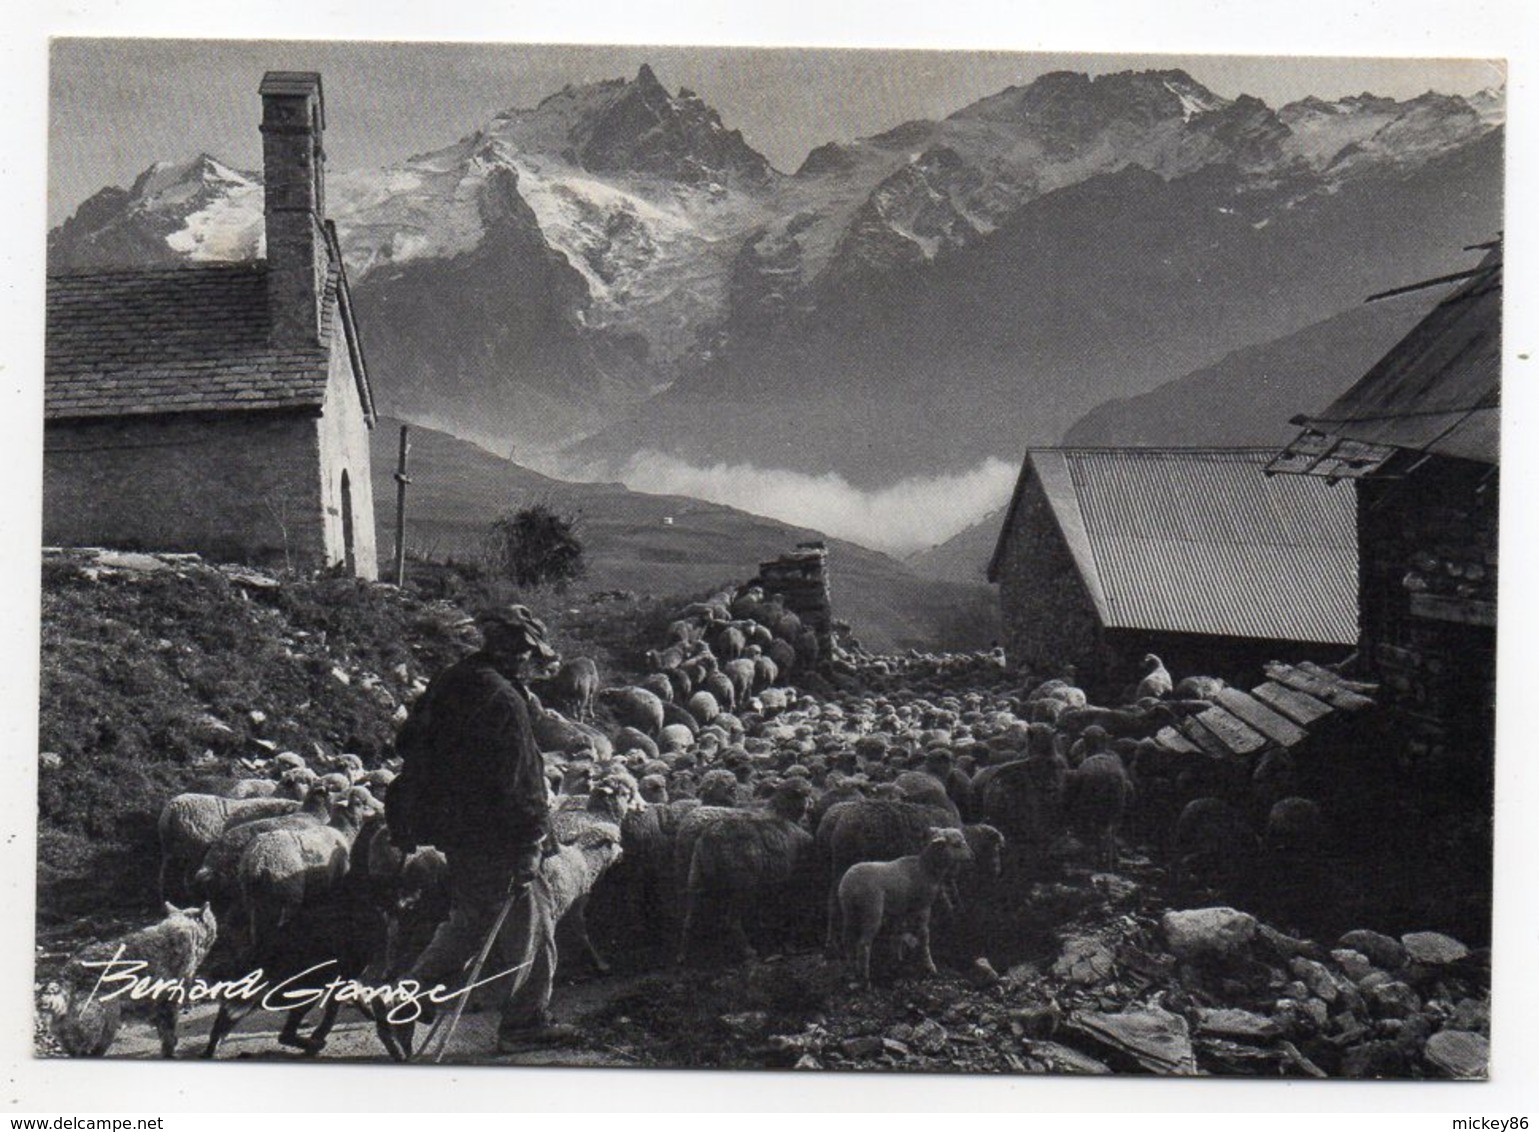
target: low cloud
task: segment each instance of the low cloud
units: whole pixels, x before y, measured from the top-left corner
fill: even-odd
[[[1018,469],[992,456],[969,471],[948,475],[912,477],[875,491],[858,488],[836,473],[812,475],[781,469],[763,469],[750,464],[695,465],[656,451],[642,451],[630,459],[617,476],[631,490],[690,496],[813,529],[878,550],[903,555],[942,542],[1007,502]]]

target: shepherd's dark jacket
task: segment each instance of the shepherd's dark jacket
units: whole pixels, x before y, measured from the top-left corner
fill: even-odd
[[[431,844],[446,852],[507,853],[540,842],[548,828],[548,802],[543,760],[533,735],[525,689],[499,673],[486,653],[477,651],[438,675],[413,707],[395,742],[404,763],[400,774],[387,790],[387,820],[397,844]]]

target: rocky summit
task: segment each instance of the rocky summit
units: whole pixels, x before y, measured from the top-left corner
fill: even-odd
[[[792,173],[779,172],[693,91],[667,89],[646,65],[634,77],[565,87],[529,109],[508,109],[453,143],[379,170],[330,169],[329,204],[348,263],[381,407],[503,448],[560,449],[580,469],[622,476],[638,453],[840,474],[865,488],[1016,456],[1022,442],[1053,442],[1085,412],[1332,317],[1386,286],[1448,271],[1448,252],[1500,228],[1503,95],[1307,98],[1275,109],[1248,95],[1220,97],[1184,71],[1056,72],[979,100],[942,119],[908,121],[866,138],[829,140]],[[103,188],[49,235],[53,270],[260,256],[261,177],[202,156],[152,165],[129,189]]]

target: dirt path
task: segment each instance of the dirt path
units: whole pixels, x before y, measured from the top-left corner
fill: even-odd
[[[374,1024],[351,1007],[343,1007],[323,1053],[313,1059],[279,1046],[276,1039],[284,1019],[280,1014],[257,1010],[222,1041],[217,1059],[315,1060],[326,1062],[386,1062],[390,1060],[376,1034]],[[495,1053],[497,1015],[491,1011],[465,1012],[442,1060],[454,1064],[635,1067],[636,1060],[619,1051],[602,1048],[569,1047],[533,1048],[513,1056]],[[646,976],[613,974],[559,987],[551,1005],[556,1021],[581,1025],[586,1016],[602,1008],[612,999],[629,992]],[[179,1030],[178,1058],[190,1059],[200,1056],[217,1011],[213,1006],[199,1005],[184,1012]],[[149,1022],[128,1020],[111,1052],[114,1057],[159,1058],[159,1041]],[[426,1029],[418,1028],[419,1042]]]

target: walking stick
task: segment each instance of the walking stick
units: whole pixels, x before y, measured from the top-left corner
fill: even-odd
[[[429,1030],[419,1050],[419,1056],[425,1056],[447,1017],[450,1023],[442,1036],[437,1053],[433,1058],[434,1063],[440,1063],[464,1012],[473,987],[478,979],[501,931],[515,904],[526,896],[532,897],[532,883],[525,883],[516,891],[510,894],[488,934],[466,980],[464,992],[458,997],[451,1015],[440,1015]],[[409,1055],[408,1060],[417,1060]],[[531,921],[533,909],[531,900]]]

